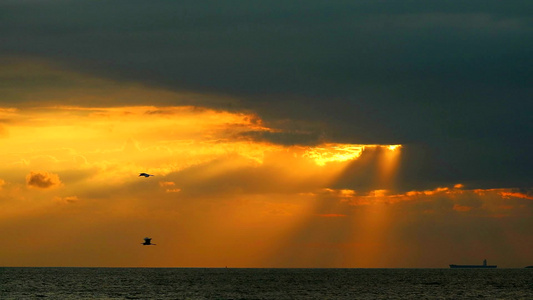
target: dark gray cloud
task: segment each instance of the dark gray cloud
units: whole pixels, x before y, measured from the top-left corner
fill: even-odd
[[[284,120],[321,123],[320,136],[336,142],[394,144],[405,144],[406,166],[403,179],[442,182],[464,180],[484,186],[532,186],[533,151],[532,80],[533,21],[524,1],[414,1],[151,1],[117,1],[102,3],[91,1],[3,1],[0,5],[0,54],[34,56],[53,60],[72,69],[124,81],[132,80],[176,90],[207,92],[238,97],[241,103],[231,109],[256,111],[270,126]],[[315,142],[319,132],[306,135],[255,135],[261,139],[267,139],[286,144]]]
[[[62,184],[58,176],[58,175],[51,173],[39,171],[31,171],[26,177],[26,182],[28,187],[43,189],[53,188]]]
[[[316,132],[311,131],[311,132],[306,131],[302,132],[296,131],[282,131],[278,132],[264,131],[250,131],[239,134],[240,136],[245,138],[249,138],[256,141],[266,141],[278,144],[289,145],[315,145],[321,141],[321,136]]]

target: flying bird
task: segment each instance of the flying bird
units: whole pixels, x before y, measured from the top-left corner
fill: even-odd
[[[152,238],[145,237],[144,239],[144,243],[140,243],[143,245],[156,245],[156,244],[151,243]]]
[[[140,173],[139,176],[149,177],[150,176],[155,176],[147,173]]]

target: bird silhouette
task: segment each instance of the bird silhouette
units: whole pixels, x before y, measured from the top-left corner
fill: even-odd
[[[155,176],[147,173],[140,173],[139,176],[150,177],[151,176]]]
[[[152,238],[145,237],[144,239],[144,243],[140,243],[143,245],[156,245],[156,244],[151,243]]]

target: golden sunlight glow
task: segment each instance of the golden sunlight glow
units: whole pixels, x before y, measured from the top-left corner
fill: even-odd
[[[305,152],[304,156],[308,157],[314,160],[317,165],[323,166],[329,162],[341,162],[354,159],[360,156],[364,149],[364,145],[340,144],[327,143],[319,146],[310,148]]]
[[[393,145],[385,147],[386,151],[381,151],[380,155],[379,168],[380,169],[378,182],[382,188],[393,189],[395,184],[395,176],[398,170],[401,152],[400,151],[401,145]]]
[[[397,185],[403,145],[372,145],[337,143],[322,143],[311,147],[277,144],[269,139],[286,133],[266,124],[254,113],[234,112],[236,100],[216,95],[203,95],[152,88],[129,82],[118,82],[54,68],[47,63],[15,62],[0,70],[0,78],[16,78],[0,88],[0,95],[17,107],[0,107],[0,229],[11,240],[0,248],[0,266],[212,267],[419,267],[420,249],[433,249],[428,256],[446,245],[443,241],[451,241],[458,251],[465,248],[451,234],[463,235],[462,241],[483,238],[476,230],[464,232],[464,228],[497,228],[498,237],[529,256],[528,236],[515,229],[516,237],[511,236],[506,226],[531,227],[532,191],[527,189],[466,189],[462,183],[406,192]],[[146,235],[154,238],[159,247],[148,248],[138,245]],[[431,256],[428,266],[441,267]],[[502,254],[508,256],[512,249],[503,248]],[[142,171],[155,176],[140,177]],[[484,245],[493,245],[492,240],[486,240]],[[507,222],[512,217],[521,222]],[[444,235],[435,237],[434,232],[440,232]]]
[[[49,249],[56,257],[43,263],[62,264],[63,250],[53,244],[69,235],[75,243],[96,251],[93,240],[96,235],[109,241],[108,253],[97,261],[71,256],[76,265],[104,264],[111,266],[126,266],[143,254],[135,250],[129,252],[131,241],[151,234],[168,245],[158,257],[149,258],[142,266],[217,266],[222,262],[242,267],[259,266],[307,266],[309,261],[327,262],[326,266],[346,266],[365,267],[386,266],[388,236],[395,226],[394,204],[425,203],[445,197],[450,200],[449,211],[466,217],[483,208],[492,217],[506,217],[520,210],[516,200],[531,200],[531,195],[513,189],[465,190],[461,185],[395,194],[393,188],[401,147],[384,145],[324,144],[309,148],[278,145],[241,138],[246,131],[268,130],[256,116],[187,106],[179,107],[135,106],[121,107],[57,107],[1,109],[5,131],[0,158],[0,224],[29,222],[18,244],[31,239],[33,244],[24,244],[29,249]],[[377,159],[379,188],[366,193],[349,188],[325,188],[337,178],[350,161],[361,157],[366,148]],[[13,246],[0,250],[0,256],[24,262],[24,257],[17,254]],[[473,197],[495,200],[484,203],[481,208],[470,202]],[[430,207],[416,213],[422,215],[437,213],[439,208]],[[138,178],[139,171],[155,174],[153,178]],[[6,233],[17,236],[14,229]]]
[[[393,152],[401,147],[401,145],[370,145],[350,144],[346,144],[326,143],[321,145],[307,149],[304,156],[313,159],[317,165],[323,166],[330,162],[342,162],[352,160],[360,157],[363,152],[366,148],[384,148],[392,151]],[[394,155],[393,157],[398,157],[398,155]]]
[[[97,219],[103,224],[123,221],[136,223],[119,234],[144,234],[140,221],[150,213],[159,215],[150,230],[158,230],[160,236],[170,235],[177,230],[161,224],[187,222],[188,226],[174,226],[189,229],[187,234],[178,236],[210,236],[210,240],[193,243],[188,249],[196,247],[198,258],[193,265],[209,264],[202,259],[210,256],[214,244],[227,249],[228,257],[244,266],[254,263],[244,261],[232,247],[231,241],[256,243],[253,228],[270,237],[268,245],[252,259],[260,260],[276,244],[274,240],[310,212],[309,196],[280,195],[273,199],[269,196],[246,197],[248,186],[264,192],[302,185],[323,185],[334,177],[340,169],[318,167],[314,162],[302,158],[303,151],[297,147],[288,147],[241,138],[241,134],[248,131],[267,130],[256,116],[187,106],[181,107],[134,106],[116,107],[50,106],[41,108],[2,109],[7,134],[2,138],[5,143],[0,155],[1,174],[0,219],[6,220],[50,214],[64,215],[81,228],[92,227],[90,218],[79,217],[82,213]],[[250,229],[249,237],[228,238],[228,232],[241,232],[242,224],[248,224]],[[220,237],[213,236],[213,232],[205,232],[206,224],[216,222]],[[339,151],[335,146],[324,145],[320,148],[326,152]],[[151,178],[138,178],[139,171],[156,175]],[[172,262],[176,253],[169,252],[165,259]],[[272,229],[264,224],[284,224]],[[36,237],[35,242],[47,243]]]
[[[357,239],[359,251],[357,257],[355,257],[355,264],[360,267],[384,266],[386,257],[383,255],[387,233],[392,225],[393,221],[390,217],[390,207],[380,200],[386,198],[387,190],[376,190],[370,192],[367,198],[370,202],[364,206],[364,213],[360,217],[353,220],[354,232],[361,232]],[[363,232],[358,228],[364,228]]]
[[[386,147],[388,148],[388,149],[392,151],[394,151],[402,147],[401,145],[390,145]]]
[[[274,199],[246,196],[247,186],[266,191],[277,188],[290,186],[297,191],[302,184],[320,187],[335,179],[349,161],[359,158],[365,148],[382,150],[384,157],[398,157],[397,147],[366,145],[326,143],[309,148],[286,146],[243,138],[250,131],[276,131],[265,127],[257,116],[189,106],[133,106],[111,107],[49,106],[37,108],[1,109],[0,114],[6,119],[4,141],[0,163],[10,175],[0,178],[1,188],[12,196],[10,201],[4,203],[1,216],[14,218],[32,215],[42,211],[59,214],[61,210],[77,211],[83,208],[94,214],[108,214],[112,219],[144,218],[139,209],[148,210],[161,216],[162,221],[188,211],[191,233],[200,236],[213,235],[203,231],[202,217],[218,224],[221,238],[212,237],[210,242],[195,243],[195,247],[206,246],[196,253],[200,257],[208,256],[213,244],[220,248],[226,247],[233,260],[240,261],[238,251],[232,250],[227,232],[237,231],[244,223],[251,228],[261,228],[262,234],[269,237],[269,245],[261,244],[252,233],[245,240],[260,246],[254,260],[263,260],[282,246],[287,232],[309,218],[340,219],[350,222],[348,211],[336,212],[315,212],[312,199],[323,196],[338,197],[345,207],[358,193],[351,189],[332,190],[311,188],[308,193],[280,195]],[[201,216],[191,208],[201,209],[192,203],[208,201],[212,196],[232,205]],[[137,177],[140,171],[155,174],[156,181]],[[142,184],[146,192],[122,190],[121,186],[135,187]],[[277,175],[257,173],[265,165],[266,170],[276,170]],[[36,197],[49,200],[37,202],[15,202]],[[157,197],[157,205],[142,201],[144,197]],[[371,198],[385,197],[385,191],[375,191]],[[270,230],[262,224],[284,224]],[[237,176],[234,182],[223,183],[232,176]],[[233,243],[243,243],[242,238],[235,237]],[[239,183],[251,179],[248,184]],[[260,176],[254,180],[250,175]],[[190,199],[183,202],[178,199]]]
[[[8,165],[20,163],[40,168],[45,159],[55,163],[54,169],[61,165],[72,166],[72,162],[67,163],[65,159],[78,161],[78,168],[84,165],[106,169],[112,166],[101,178],[120,178],[119,173],[134,172],[140,169],[167,173],[195,163],[208,160],[225,153],[237,153],[254,161],[261,162],[265,152],[278,146],[255,143],[229,138],[247,130],[255,130],[257,124],[250,122],[253,118],[247,115],[230,113],[192,107],[128,107],[102,108],[56,107],[55,108],[35,109],[10,113],[10,117],[13,121],[7,126],[8,136],[3,152],[9,154],[1,159]],[[180,154],[183,159],[169,161],[169,158]]]

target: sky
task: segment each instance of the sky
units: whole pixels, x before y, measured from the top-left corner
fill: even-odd
[[[517,268],[533,264],[533,59],[533,21],[524,1],[473,0],[469,1],[386,0],[320,1],[169,1],[5,0],[0,2],[0,234],[10,241],[0,248],[0,266],[176,267],[446,268],[450,264],[481,264],[484,258],[500,267]],[[141,246],[144,237],[151,237],[156,246]],[[155,175],[147,178],[138,176],[142,171]]]

